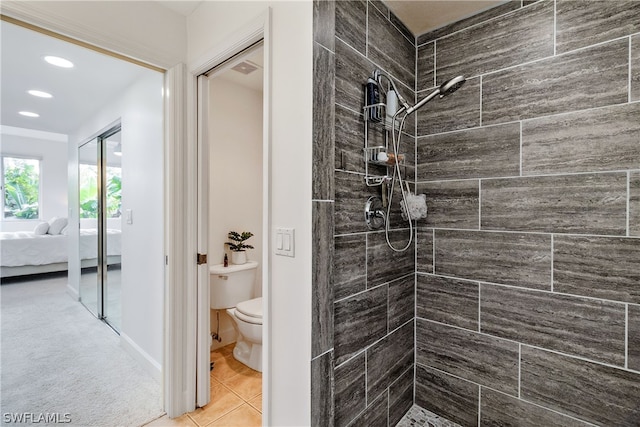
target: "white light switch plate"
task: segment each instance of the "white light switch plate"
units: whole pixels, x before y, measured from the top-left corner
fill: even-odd
[[[283,256],[295,257],[295,230],[292,228],[276,228],[275,233],[275,242],[276,240],[275,254]]]

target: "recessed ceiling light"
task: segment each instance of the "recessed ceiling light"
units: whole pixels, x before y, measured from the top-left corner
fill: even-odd
[[[52,95],[49,93],[43,91],[35,90],[29,90],[28,92],[30,95],[42,98],[52,98]]]
[[[66,59],[60,57],[52,56],[45,56],[44,58],[46,62],[53,65],[64,68],[71,68],[75,65],[72,62]]]
[[[39,117],[39,114],[33,112],[25,111],[20,111],[19,114],[28,117],[32,117],[34,118]]]

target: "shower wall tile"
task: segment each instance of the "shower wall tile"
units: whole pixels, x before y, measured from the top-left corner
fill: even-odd
[[[554,291],[563,293],[587,296],[597,298],[640,304],[640,246],[640,239],[590,236],[575,236],[555,235],[554,240],[554,246],[553,265]]]
[[[333,259],[333,290],[335,300],[339,300],[360,292],[366,290],[366,234],[336,236],[334,240],[335,253]]]
[[[348,425],[351,427],[367,426],[376,427],[388,427],[388,397],[387,392],[381,395],[372,403],[359,415]]]
[[[418,166],[418,181],[445,179],[460,179],[507,176],[518,176],[520,172],[520,123],[510,123],[502,125],[478,128],[418,138],[417,160]]]
[[[316,78],[313,88],[313,156],[312,171],[313,181],[312,198],[318,200],[333,200],[334,196],[334,145],[335,137],[333,124],[335,119],[334,77],[335,73],[334,54],[315,42],[313,53],[314,61],[313,67]]]
[[[483,180],[481,184],[481,229],[511,230],[567,233],[617,235],[626,235],[626,212],[627,184],[626,173],[590,174]]]
[[[482,88],[482,120],[485,125],[524,119],[627,102],[628,98],[628,79],[629,57],[628,40],[622,39],[570,53],[519,66],[484,76]]]
[[[313,210],[312,215],[313,219],[312,232],[314,245],[312,255],[313,284],[312,289],[312,358],[330,350],[333,346],[334,324],[333,302],[334,298],[332,282],[333,278],[333,260],[334,256],[333,245],[334,214],[333,209],[333,202],[314,202],[312,204]]]
[[[448,375],[443,372],[424,366],[416,365],[415,392],[415,403],[421,407],[446,418],[465,427],[477,427],[478,414],[479,386],[465,380]]]
[[[335,43],[335,65],[336,69],[335,84],[335,102],[356,112],[361,112],[364,104],[364,93],[363,86],[375,68],[374,64],[341,40],[336,38]],[[336,4],[351,3],[338,1]]]
[[[417,48],[417,75],[416,77],[417,91],[424,91],[429,89],[433,90],[436,86],[435,81],[435,42],[430,42]],[[424,95],[423,93],[418,95]]]
[[[445,181],[424,183],[416,185],[416,194],[425,194],[428,208],[427,219],[419,220],[417,224],[429,227],[471,229],[479,229],[479,180],[465,180],[463,181]]]
[[[389,331],[393,331],[402,325],[411,320],[415,317],[415,274],[409,274],[408,276],[393,282],[389,283],[388,308],[388,324]]]
[[[628,368],[635,370],[640,372],[640,306],[636,305],[628,305],[628,343],[629,347],[628,358]]]
[[[592,423],[615,426],[637,426],[640,421],[640,407],[637,400],[640,395],[640,374],[569,357],[526,346],[523,346],[521,360],[521,398],[528,401]]]
[[[413,89],[415,86],[415,47],[413,43],[405,38],[405,36],[384,16],[376,8],[370,8],[368,18],[368,57],[374,62],[409,88]]]
[[[465,84],[455,92],[455,96],[448,96],[441,99],[437,97],[424,106],[415,113],[417,122],[417,136],[423,136],[438,133],[470,128],[476,127],[480,125],[480,83],[479,78],[468,79]],[[418,100],[424,97],[419,95]]]
[[[524,401],[515,398],[486,388],[482,388],[480,400],[481,404],[480,415],[481,413],[480,425],[495,426],[544,427],[587,427],[592,425],[562,415]]]
[[[521,0],[511,0],[480,13],[426,33],[422,34],[417,37],[417,44],[421,45],[425,43],[464,29],[481,23],[509,12],[521,8]]]
[[[334,398],[333,394],[334,388],[334,369],[333,352],[329,351],[311,361],[311,382],[313,386],[311,388],[311,425],[314,427],[333,427],[334,423]]]
[[[596,361],[622,366],[625,362],[625,306],[619,303],[593,300],[592,299],[490,285],[481,285],[480,302],[481,331],[488,334],[539,347],[584,357]]]
[[[385,285],[353,296],[335,303],[335,319],[334,352],[336,364],[339,365],[387,334],[387,286]]]
[[[435,273],[443,275],[536,289],[550,290],[551,282],[551,236],[542,234],[509,233],[474,231],[442,230],[435,230]]]
[[[412,365],[408,370],[389,387],[389,426],[396,426],[408,410],[412,407],[414,398],[414,368]]]
[[[518,392],[518,364],[519,344],[517,343],[454,327],[444,325],[417,318],[416,323],[416,363],[428,366],[488,387],[516,396]]]
[[[640,3],[636,1],[623,1],[619,0],[583,2],[571,0],[557,0],[556,31],[556,40],[557,52],[561,53],[599,43],[640,32]]]
[[[630,193],[629,200],[629,236],[640,236],[640,171],[631,171],[629,174],[629,189]]]
[[[478,330],[479,310],[479,285],[474,282],[436,276],[418,274],[416,280],[416,313],[417,317],[467,329]]]
[[[333,52],[335,49],[334,39],[335,39],[335,0],[314,0],[313,5],[313,40]]]
[[[335,171],[335,234],[339,235],[352,233],[365,232],[368,230],[364,220],[364,208],[366,201],[370,196],[379,195],[379,191],[378,187],[367,187],[364,182],[364,175]]]
[[[416,271],[424,273],[433,273],[433,230],[429,229],[419,228],[416,232]]]
[[[631,38],[631,80],[630,101],[640,101],[640,35],[636,35]]]
[[[383,1],[379,0],[369,0],[369,6],[373,5],[382,15],[388,18],[390,13],[388,8]]]
[[[459,75],[472,77],[542,58],[553,56],[554,52],[553,40],[554,30],[554,1],[544,0],[530,7],[469,28],[438,40],[436,53],[437,75],[437,85],[441,84],[446,80]]]
[[[365,166],[363,160],[364,134],[364,116],[338,104],[335,107],[335,168],[360,173],[365,173]],[[378,132],[372,132],[369,133],[373,138],[370,142],[370,146],[375,146],[381,143]]]
[[[589,172],[640,168],[640,159],[638,155],[638,142],[640,138],[640,103],[635,103],[546,117],[525,121],[522,125],[522,175],[528,175],[548,173]]]
[[[389,248],[387,244],[384,231],[376,233],[368,233],[367,238],[367,287],[371,288],[381,284],[386,283],[404,276],[415,271],[415,245],[411,245],[405,252],[396,252]],[[409,240],[409,230],[391,230],[389,233],[389,239],[395,248],[403,248]]]
[[[336,427],[341,427],[345,426],[366,408],[365,356],[363,353],[336,368],[334,374],[335,389],[334,393],[335,399],[335,423]]]
[[[366,55],[367,4],[366,0],[353,0],[349,1],[335,1],[335,36],[348,44],[363,55]]]
[[[409,322],[369,348],[366,352],[367,370],[367,392],[368,400],[374,399],[382,393],[386,391],[389,386],[414,364],[414,326],[413,322]]]

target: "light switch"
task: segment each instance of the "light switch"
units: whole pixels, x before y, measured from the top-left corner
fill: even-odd
[[[132,210],[130,209],[128,209],[124,212],[126,212],[126,223],[128,224],[132,224],[133,222],[132,214]]]
[[[278,255],[293,257],[295,256],[295,230],[292,228],[277,228],[275,231],[276,248],[275,252],[277,256]]]

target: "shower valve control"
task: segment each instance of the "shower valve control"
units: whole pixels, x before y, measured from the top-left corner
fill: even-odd
[[[284,256],[295,257],[295,229],[291,228],[276,228],[275,237],[275,251],[276,255],[280,255]]]

